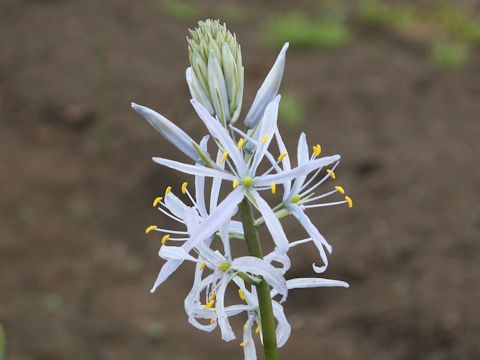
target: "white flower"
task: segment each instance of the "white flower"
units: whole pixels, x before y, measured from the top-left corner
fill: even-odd
[[[288,156],[286,152],[280,155],[277,161],[270,169],[259,175],[257,171],[262,160],[268,153],[267,149],[275,134],[277,127],[277,115],[280,95],[269,103],[257,130],[263,135],[262,141],[254,144],[254,154],[244,154],[242,144],[246,141],[252,141],[242,139],[236,144],[224,127],[199,103],[195,100],[191,100],[195,109],[219,147],[223,154],[221,161],[228,164],[230,172],[217,168],[213,169],[200,164],[192,165],[157,157],[152,158],[155,162],[188,174],[199,176],[208,176],[225,180],[231,182],[234,189],[228,197],[228,205],[224,204],[225,200],[220,204],[230,209],[236,207],[246,194],[261,213],[275,243],[277,252],[282,253],[288,251],[288,241],[279,220],[272,209],[258,192],[268,190],[276,191],[276,183],[288,183],[300,176],[306,176],[313,171],[336,162],[340,159],[339,155],[316,159],[292,169],[282,171],[271,174],[272,170],[279,171],[278,163]],[[202,239],[191,240],[191,248],[197,245]]]

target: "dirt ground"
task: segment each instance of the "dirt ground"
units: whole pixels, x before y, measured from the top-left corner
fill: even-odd
[[[144,236],[144,229],[151,224],[168,226],[168,220],[150,206],[152,201],[168,185],[179,186],[184,178],[151,162],[152,155],[185,159],[130,108],[130,101],[155,108],[198,140],[205,131],[190,106],[184,71],[188,64],[185,37],[193,22],[184,22],[167,17],[154,2],[105,1],[9,0],[0,2],[0,322],[6,330],[8,360],[46,359],[242,359],[240,340],[221,342],[219,330],[206,334],[188,325],[182,302],[191,287],[193,268],[186,265],[152,295],[148,292],[162,263],[157,256],[159,236]],[[315,210],[309,214],[334,247],[326,277],[348,281],[351,289],[292,290],[284,307],[293,329],[291,338],[280,352],[282,359],[436,359],[474,360],[480,358],[480,208],[479,125],[480,103],[480,53],[478,49],[463,70],[445,73],[432,67],[426,48],[415,40],[359,26],[351,45],[330,52],[289,49],[283,87],[301,95],[308,105],[304,130],[310,143],[321,143],[325,154],[342,154],[335,185],[344,185],[355,202],[354,208],[338,207]],[[244,111],[279,51],[259,40],[263,16],[278,7],[270,2],[244,2],[255,9],[245,22],[230,24],[242,45],[246,83]],[[290,276],[313,276],[311,247],[295,250],[295,270]],[[300,129],[280,125],[289,149],[295,150]],[[292,236],[302,230],[291,220],[285,230]],[[290,5],[285,0],[279,8],[288,9]]]

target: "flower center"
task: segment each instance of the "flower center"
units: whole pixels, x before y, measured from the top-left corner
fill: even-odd
[[[249,176],[248,176],[242,179],[242,185],[245,187],[251,187],[253,184],[253,179]]]
[[[217,267],[222,271],[225,272],[231,267],[231,264],[227,262],[224,262],[222,263]]]

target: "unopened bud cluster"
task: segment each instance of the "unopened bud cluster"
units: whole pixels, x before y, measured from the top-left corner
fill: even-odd
[[[240,47],[232,33],[226,29],[225,24],[221,25],[218,20],[199,21],[198,28],[189,31],[192,38],[188,38],[189,55],[191,66],[187,69],[186,76],[190,92],[193,98],[200,102],[212,115],[217,117],[224,126],[237,120],[239,116],[242,103],[244,80],[244,70],[242,63]]]

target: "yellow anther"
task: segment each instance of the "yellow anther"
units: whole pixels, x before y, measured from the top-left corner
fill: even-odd
[[[215,302],[215,300],[212,300],[208,302],[204,307],[204,309],[208,309],[212,308]]]
[[[240,139],[237,146],[238,150],[239,150],[243,147],[244,143],[244,139],[242,138],[240,138]]]
[[[169,194],[171,191],[172,187],[170,186],[168,186],[165,191],[165,195]]]
[[[301,200],[301,196],[298,194],[296,195],[292,198],[290,202],[293,203],[297,203]]]
[[[259,334],[258,333],[260,332],[260,328],[258,326],[255,331],[255,333]]]
[[[278,161],[281,161],[288,155],[287,152],[282,153],[278,158]]]
[[[222,163],[226,161],[224,160],[226,160],[228,156],[228,152],[224,152],[223,157],[222,155],[221,161]]]
[[[353,203],[352,199],[348,196],[345,196],[345,200],[347,201],[349,208],[352,208],[353,207]]]
[[[232,184],[232,186],[234,189],[237,188],[239,182],[238,179],[235,179]]]
[[[248,342],[244,342],[240,343],[240,346],[242,347],[246,346]]]
[[[181,189],[181,190],[184,195],[186,192],[186,191],[188,184],[187,182],[183,182]]]
[[[158,197],[154,200],[153,205],[153,207],[157,207],[159,203],[163,200],[163,197]]]
[[[247,326],[248,325],[244,324],[243,329],[246,330],[247,330]]]
[[[336,175],[335,177],[335,174],[332,170],[328,169],[325,171],[333,178],[331,179],[335,179]]]
[[[335,189],[341,193],[342,194],[346,193],[345,192],[343,188],[344,187],[339,186],[335,186]]]
[[[200,270],[203,270],[206,264],[206,263],[205,259],[203,262],[202,260],[202,264],[201,262],[199,269],[200,267]]]
[[[210,321],[210,324],[213,324],[215,321],[216,320],[212,318]]]
[[[169,233],[168,235],[167,233],[166,235],[164,235],[161,241],[161,242],[163,246],[170,237]]]
[[[268,138],[268,135],[265,135],[262,140],[262,144],[265,144]]]
[[[212,292],[210,296],[211,301],[212,300],[215,299],[216,295],[215,292]]]
[[[145,231],[146,235],[147,234],[152,231],[158,228],[156,227],[158,226],[152,225],[148,227]]]
[[[272,194],[275,194],[276,192],[276,184],[277,183],[273,182],[271,184],[271,190]]]
[[[245,300],[244,294],[242,290],[240,288],[238,291],[239,297],[242,299],[240,300]]]
[[[318,143],[316,146],[313,146],[313,149],[315,156],[319,156],[321,152],[321,147]]]

